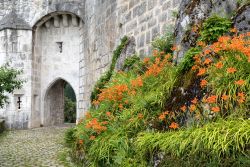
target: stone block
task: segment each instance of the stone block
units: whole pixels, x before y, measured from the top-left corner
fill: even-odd
[[[140,5],[136,6],[133,10],[133,16],[135,19],[136,16],[140,16],[146,12],[147,4],[146,2],[142,2]]]

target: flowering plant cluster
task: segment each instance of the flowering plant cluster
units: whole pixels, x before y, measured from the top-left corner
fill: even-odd
[[[134,140],[140,132],[147,131],[170,131],[174,133],[180,129],[187,127],[188,121],[193,120],[195,124],[204,121],[210,121],[218,118],[222,118],[241,113],[245,118],[249,112],[250,86],[250,33],[243,34],[239,34],[236,29],[231,29],[231,36],[220,36],[216,42],[207,44],[203,41],[198,41],[196,47],[191,49],[188,58],[178,65],[173,64],[173,54],[158,50],[154,50],[151,57],[145,58],[139,62],[143,65],[143,69],[138,73],[132,70],[115,72],[112,76],[111,80],[102,88],[98,89],[98,93],[89,111],[79,123],[76,134],[76,145],[78,152],[82,151],[88,160],[93,162],[97,165],[105,166],[112,163],[118,166],[125,162],[130,158],[134,158],[135,150],[131,147]],[[171,51],[179,50],[179,46],[172,46]],[[187,83],[179,84],[186,78]],[[185,84],[187,85],[185,89],[183,88]]]

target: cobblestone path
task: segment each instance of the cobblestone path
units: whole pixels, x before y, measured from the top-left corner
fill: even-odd
[[[0,167],[62,167],[66,166],[64,162],[60,161],[60,155],[65,150],[63,144],[64,133],[67,127],[49,127],[45,128],[41,128],[28,130],[22,130],[10,131],[0,137]]]

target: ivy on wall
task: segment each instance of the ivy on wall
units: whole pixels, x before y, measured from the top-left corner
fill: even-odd
[[[91,101],[93,101],[97,99],[98,98],[98,94],[100,94],[102,88],[103,89],[105,87],[105,83],[106,83],[111,79],[113,71],[114,71],[116,63],[120,56],[123,50],[127,45],[129,41],[129,38],[126,36],[124,36],[121,40],[121,42],[119,46],[117,47],[113,53],[112,61],[109,69],[97,82],[94,88],[94,89],[91,94]]]

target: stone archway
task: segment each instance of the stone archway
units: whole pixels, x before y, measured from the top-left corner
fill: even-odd
[[[66,80],[72,87],[76,95],[77,103],[79,102],[79,96],[80,60],[83,55],[82,49],[83,31],[83,20],[74,14],[69,12],[54,12],[45,16],[39,21],[35,25],[33,28],[33,45],[32,68],[32,90],[33,94],[31,120],[31,127],[37,127],[41,125],[47,126],[63,123],[63,115],[59,115],[63,109],[62,97],[63,85]],[[79,117],[79,110],[77,107],[77,117]],[[53,110],[58,111],[54,113],[51,111]],[[64,78],[62,79],[55,79],[56,78]]]
[[[44,100],[44,121],[43,125],[46,126],[60,125],[64,123],[65,121],[64,111],[65,105],[65,100],[64,91],[66,84],[71,85],[66,81],[62,79],[58,79],[47,89]]]

